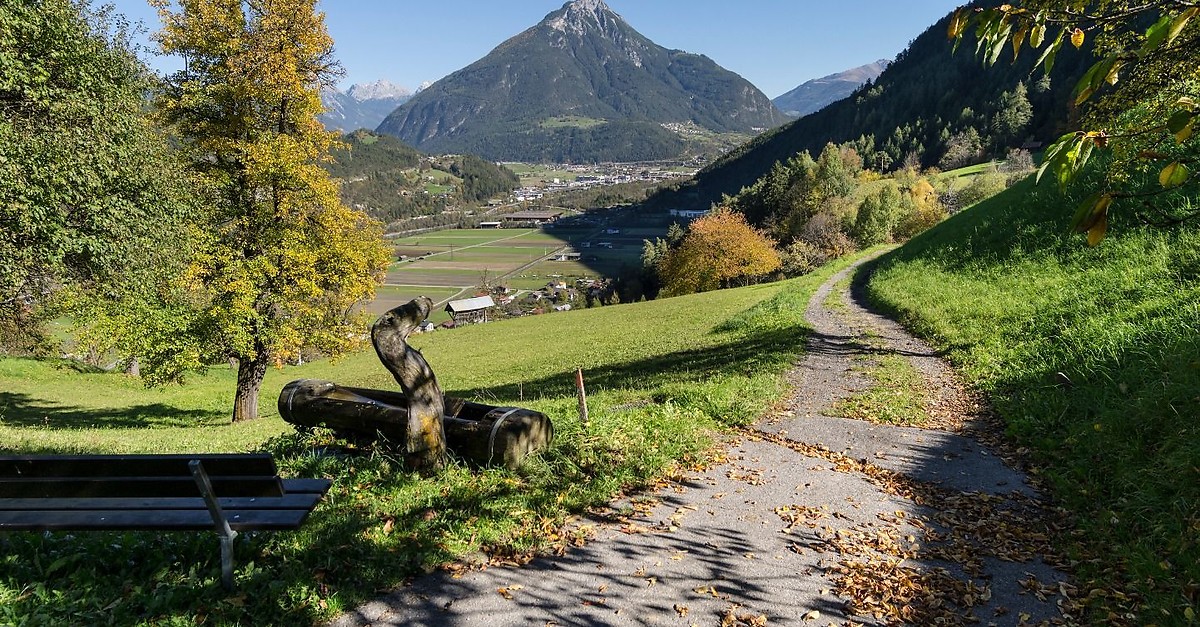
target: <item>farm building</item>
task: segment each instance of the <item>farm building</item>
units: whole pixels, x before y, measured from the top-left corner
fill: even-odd
[[[531,210],[525,210],[500,216],[505,222],[514,223],[520,223],[527,222],[539,224],[553,222],[562,216],[563,211]]]
[[[449,313],[456,325],[471,323],[487,322],[487,312],[489,308],[495,307],[495,303],[491,296],[483,296],[474,298],[450,301],[444,310]]]

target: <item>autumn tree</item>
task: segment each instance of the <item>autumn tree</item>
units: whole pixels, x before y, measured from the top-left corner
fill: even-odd
[[[191,274],[205,299],[205,325],[217,353],[237,360],[238,369],[233,421],[256,418],[259,390],[268,366],[296,359],[305,348],[333,355],[356,346],[363,340],[363,323],[352,315],[356,305],[371,297],[388,258],[376,223],[338,201],[337,184],[319,165],[336,139],[315,118],[320,111],[319,88],[332,82],[339,72],[322,13],[315,12],[315,0],[154,0],[164,25],[156,37],[163,53],[182,56],[186,67],[171,77],[158,105],[179,134],[195,169],[209,182],[207,202],[212,209],[207,242]]]
[[[692,223],[679,247],[669,250],[659,264],[664,294],[669,296],[708,291],[734,285],[743,285],[777,270],[781,264],[781,259],[770,238],[748,224],[744,216],[727,208],[719,208]]]
[[[1026,47],[1031,48],[1048,75],[1061,49],[1082,48],[1089,40],[1098,59],[1074,85],[1073,104],[1087,107],[1081,130],[1064,135],[1046,149],[1037,179],[1048,173],[1063,187],[1078,178],[1094,153],[1107,153],[1106,174],[1093,193],[1078,206],[1071,224],[1075,231],[1087,233],[1088,244],[1099,244],[1107,232],[1110,209],[1119,204],[1129,205],[1142,220],[1159,224],[1176,222],[1200,215],[1193,202],[1198,181],[1193,172],[1200,157],[1194,132],[1200,112],[1200,6],[1192,0],[1107,0],[1098,3],[1063,0],[1026,0],[987,9],[963,7],[950,19],[949,37],[959,43],[974,29],[977,52],[988,65],[996,63],[1009,48],[1015,57]]]
[[[129,50],[119,25],[82,4],[65,0],[46,0],[39,2],[0,2],[0,352],[37,352],[44,318],[62,314],[63,293],[92,294],[104,299],[130,285],[131,268],[167,265],[181,247],[191,209],[182,168],[177,165],[164,139],[145,114],[144,94],[153,87],[151,75]]]

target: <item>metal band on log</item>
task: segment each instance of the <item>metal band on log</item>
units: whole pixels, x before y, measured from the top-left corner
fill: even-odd
[[[337,432],[347,432],[384,440],[403,447],[409,440],[409,398],[403,393],[340,386],[328,381],[305,379],[293,381],[282,389],[278,402],[279,413],[286,421],[296,426],[329,428]],[[515,469],[528,454],[547,448],[554,435],[553,424],[545,414],[524,408],[491,406],[443,396],[444,413],[442,420],[447,445],[452,453],[478,466],[500,465]]]

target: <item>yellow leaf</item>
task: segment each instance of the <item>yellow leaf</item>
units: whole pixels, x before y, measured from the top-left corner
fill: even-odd
[[[1105,81],[1114,86],[1119,80],[1119,71],[1122,67],[1122,63],[1118,61],[1113,64],[1105,77]]]
[[[1174,134],[1174,136],[1179,144],[1188,140],[1192,136],[1195,125],[1195,117],[1193,117],[1184,127]]]
[[[1046,30],[1046,26],[1043,24],[1039,24],[1033,28],[1030,37],[1030,45],[1035,48],[1039,48],[1042,44],[1044,40]]]
[[[1173,42],[1183,30],[1189,20],[1200,12],[1200,7],[1193,7],[1184,11],[1173,20],[1169,28],[1167,39],[1168,44]]]
[[[1085,34],[1083,30],[1077,27],[1072,31],[1070,39],[1072,45],[1078,49],[1082,47],[1085,39]]]
[[[951,19],[948,30],[948,39],[955,39],[959,37],[963,31],[968,21],[970,10],[964,7],[955,12]]]
[[[1100,216],[1096,223],[1088,232],[1087,239],[1088,245],[1093,247],[1102,242],[1106,235],[1107,227],[1107,213]]]
[[[1187,607],[1184,611],[1184,617],[1190,621],[1195,620],[1196,616],[1195,611],[1191,607]]]

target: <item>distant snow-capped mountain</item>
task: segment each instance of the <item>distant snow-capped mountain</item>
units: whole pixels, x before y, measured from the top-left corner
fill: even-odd
[[[323,90],[321,97],[326,110],[318,119],[330,130],[349,132],[360,128],[373,129],[377,126],[394,110],[413,96],[413,91],[385,80],[380,80],[363,84],[354,84],[345,91],[335,90]]]

